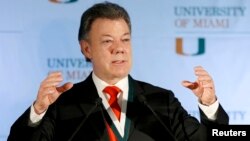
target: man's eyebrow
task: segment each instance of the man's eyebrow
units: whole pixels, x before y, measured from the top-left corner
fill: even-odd
[[[104,34],[101,36],[112,37],[112,36],[108,34]]]
[[[130,33],[128,32],[126,33],[124,33],[123,36],[128,35],[130,35]]]
[[[107,37],[113,37],[109,34],[103,34],[100,36]],[[130,35],[130,33],[128,31],[126,34],[125,32],[122,36]]]

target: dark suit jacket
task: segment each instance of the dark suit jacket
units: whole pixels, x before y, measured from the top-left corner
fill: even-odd
[[[131,121],[129,129],[126,128],[128,141],[147,141],[172,140],[170,134],[173,134],[177,140],[206,140],[206,127],[214,125],[228,124],[229,120],[228,116],[221,106],[219,107],[216,121],[210,121],[200,109],[201,122],[189,115],[174,96],[174,95],[171,91],[164,89],[139,81],[132,79],[129,75],[129,94],[132,95],[132,101],[128,101],[126,117]],[[67,141],[76,130],[80,123],[85,120],[83,124],[74,136],[73,140],[78,141],[82,140],[89,141],[108,141],[107,131],[104,122],[104,118],[112,125],[110,118],[101,103],[100,106],[96,106],[96,101],[99,96],[96,88],[90,75],[86,80],[74,85],[73,88],[61,95],[55,103],[50,106],[40,124],[35,127],[29,127],[28,124],[30,108],[26,110],[12,126],[8,139],[8,141],[30,141],[28,140],[37,141]],[[143,101],[139,99],[140,95],[144,96],[147,104],[145,105]],[[153,113],[154,111],[161,120],[161,123]],[[153,112],[149,109],[152,108]],[[168,128],[167,130],[164,126]]]

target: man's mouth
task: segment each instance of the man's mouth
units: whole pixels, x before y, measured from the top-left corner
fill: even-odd
[[[125,60],[116,60],[111,62],[114,64],[121,64],[125,62]]]

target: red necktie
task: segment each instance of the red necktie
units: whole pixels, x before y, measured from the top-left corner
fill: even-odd
[[[117,98],[118,93],[121,91],[118,87],[114,86],[107,86],[103,91],[104,93],[105,91],[105,93],[110,95],[110,97],[109,101],[108,101],[112,110],[115,114],[118,120],[120,120],[121,110],[121,109],[118,103]]]
[[[110,95],[110,97],[109,101],[108,101],[112,110],[115,114],[118,120],[120,120],[121,110],[121,109],[117,101],[117,96],[120,91],[121,91],[118,87],[114,86],[106,86],[108,87],[104,88],[103,92],[105,92],[105,93]],[[108,124],[106,121],[106,125],[108,132],[108,134],[110,138],[110,141],[117,141],[117,139],[113,131],[112,130],[112,129]]]

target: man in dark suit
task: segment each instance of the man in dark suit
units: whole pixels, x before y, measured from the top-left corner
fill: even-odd
[[[84,12],[81,19],[81,23],[79,31],[79,41],[81,50],[85,57],[91,61],[93,65],[93,71],[84,81],[76,84],[67,83],[59,87],[58,86],[63,79],[60,72],[54,72],[48,75],[46,79],[41,83],[36,100],[12,126],[8,139],[8,141],[64,141],[73,140],[78,141],[82,140],[91,141],[112,141],[116,140],[123,141],[143,141],[166,140],[188,140],[193,141],[206,140],[208,126],[227,124],[229,121],[228,116],[219,103],[216,97],[213,81],[211,77],[201,66],[195,67],[196,82],[183,81],[183,85],[192,90],[194,94],[198,97],[201,120],[200,122],[196,119],[188,114],[171,91],[143,82],[133,79],[129,74],[132,64],[131,37],[131,25],[129,16],[125,9],[114,3],[105,2],[96,4]]]

